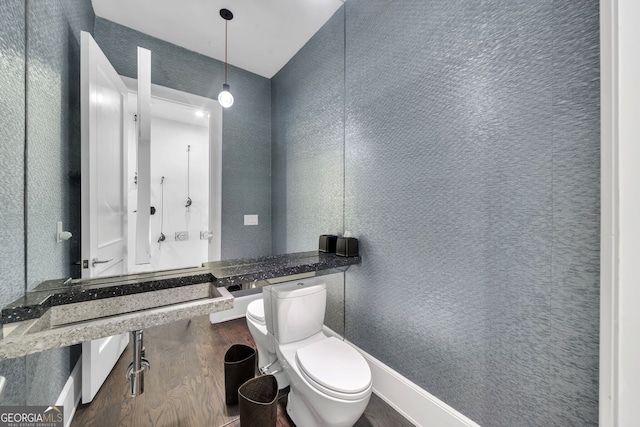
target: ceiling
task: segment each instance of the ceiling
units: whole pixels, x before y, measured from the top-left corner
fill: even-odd
[[[220,17],[219,9],[228,8],[235,15],[228,25],[228,63],[265,77],[270,78],[281,69],[342,5],[345,0],[145,0],[92,0],[95,14],[100,17],[207,56],[224,62],[224,20]]]

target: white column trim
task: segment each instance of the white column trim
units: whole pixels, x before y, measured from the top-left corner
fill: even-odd
[[[79,359],[63,388],[55,404],[57,406],[64,406],[64,426],[69,427],[74,416],[81,397],[81,372],[82,358]]]
[[[640,3],[636,0],[600,0],[601,91],[601,274],[600,347],[600,427],[624,427],[634,425],[640,417],[640,368],[637,362],[640,358],[640,342],[637,334],[640,329],[640,288],[638,284],[640,273],[640,196],[638,189],[640,178],[640,60],[636,49],[640,40]]]
[[[599,423],[601,427],[617,427],[617,359],[618,339],[617,335],[618,295],[617,289],[618,283],[618,160],[617,111],[618,103],[617,70],[618,63],[617,56],[618,45],[617,36],[617,0],[600,0],[600,48],[601,62],[600,66],[601,88],[601,221],[600,236],[601,240],[600,271],[600,342]]]

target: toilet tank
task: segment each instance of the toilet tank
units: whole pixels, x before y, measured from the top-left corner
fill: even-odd
[[[283,344],[303,340],[321,331],[323,326],[326,306],[326,284],[311,280],[300,280],[272,286],[270,288],[270,299],[272,308],[271,315],[271,325],[275,339],[278,343]]]

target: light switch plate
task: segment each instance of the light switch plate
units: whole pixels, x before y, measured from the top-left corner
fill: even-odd
[[[257,214],[254,214],[250,215],[244,215],[244,224],[245,226],[250,225],[258,225],[258,216]]]

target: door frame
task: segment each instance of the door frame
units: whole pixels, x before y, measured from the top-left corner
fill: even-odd
[[[601,243],[600,278],[600,349],[599,414],[601,427],[614,427],[632,425],[640,418],[640,407],[637,403],[640,396],[640,340],[636,337],[640,326],[640,287],[638,281],[640,274],[640,197],[636,184],[640,181],[640,127],[638,123],[640,107],[640,56],[637,52],[637,44],[640,39],[640,3],[636,0],[600,0],[601,132]]]
[[[151,84],[151,98],[158,98],[172,102],[182,104],[202,110],[205,114],[209,114],[209,231],[213,232],[213,237],[209,246],[208,261],[217,261],[221,259],[222,199],[222,120],[223,110],[218,101],[197,95],[158,85]],[[137,93],[137,80],[126,76],[120,76],[124,82],[129,92]]]

